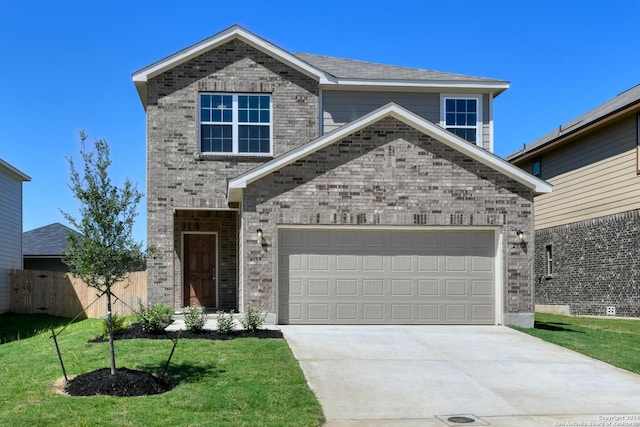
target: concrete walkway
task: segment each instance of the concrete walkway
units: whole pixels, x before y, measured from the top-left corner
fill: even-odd
[[[281,328],[310,385],[322,405],[329,427],[386,426],[551,426],[640,426],[640,376],[518,332],[506,327],[492,326],[283,326]]]

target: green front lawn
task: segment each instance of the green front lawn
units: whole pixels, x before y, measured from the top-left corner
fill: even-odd
[[[179,341],[167,372],[175,388],[165,394],[143,397],[72,397],[56,394],[52,385],[62,374],[51,333],[46,331],[26,338],[0,344],[0,425],[15,426],[228,426],[317,426],[323,423],[322,410],[307,384],[303,374],[284,339],[267,339],[245,338],[223,341],[184,339]],[[89,319],[70,325],[58,338],[68,375],[75,375],[110,366],[108,343],[90,343],[86,341],[101,332],[101,320]],[[115,344],[117,366],[161,373],[173,345],[170,340],[138,340],[117,340]],[[16,337],[16,331],[5,334],[5,324],[23,323],[25,332],[17,332],[22,337],[31,335],[33,330],[50,323],[60,324],[60,319],[49,316],[25,316],[6,314],[0,317],[1,336]]]
[[[520,331],[600,360],[615,366],[635,373],[640,374],[640,320],[626,319],[614,319],[564,316],[551,314],[535,313],[535,329],[514,328]]]

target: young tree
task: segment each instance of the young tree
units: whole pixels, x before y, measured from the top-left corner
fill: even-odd
[[[84,164],[81,170],[77,170],[71,157],[67,158],[70,169],[70,188],[80,204],[80,218],[77,219],[67,212],[62,212],[65,217],[81,234],[68,233],[68,244],[64,259],[71,273],[81,278],[91,287],[95,288],[107,297],[107,313],[111,362],[111,376],[116,374],[111,302],[112,298],[111,287],[126,276],[133,266],[143,263],[142,243],[133,242],[132,233],[137,205],[143,196],[128,178],[120,188],[112,184],[108,174],[108,169],[111,164],[109,146],[105,140],[97,140],[93,143],[95,151],[87,150],[87,134],[81,130],[80,137],[82,145],[80,155]]]

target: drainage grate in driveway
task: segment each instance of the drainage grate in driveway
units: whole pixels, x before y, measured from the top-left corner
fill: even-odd
[[[476,416],[471,414],[452,414],[450,415],[444,415],[436,416],[436,418],[443,422],[448,426],[452,427],[459,426],[487,426],[490,424]]]

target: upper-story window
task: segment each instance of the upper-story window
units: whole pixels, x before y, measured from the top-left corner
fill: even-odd
[[[482,146],[482,127],[481,96],[443,96],[442,121],[445,129],[470,142],[477,145]]]
[[[541,157],[537,157],[532,160],[532,175],[533,175],[539,178],[541,177]]]
[[[271,96],[262,94],[236,94],[200,93],[200,152],[205,153],[228,154],[249,154],[268,155],[272,153]]]

